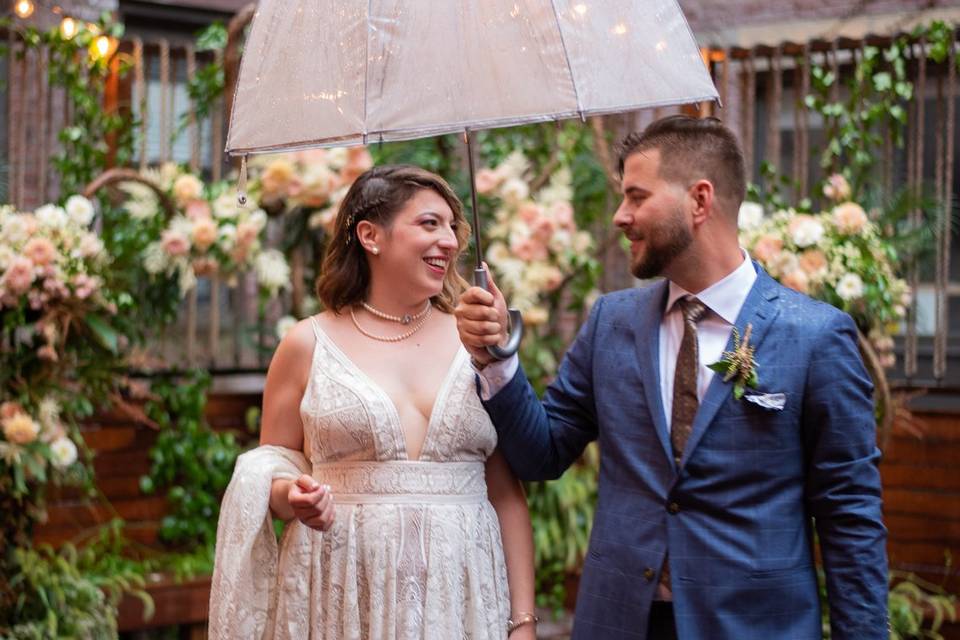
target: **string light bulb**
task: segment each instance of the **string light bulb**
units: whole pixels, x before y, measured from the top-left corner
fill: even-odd
[[[114,38],[104,35],[100,35],[94,39],[90,47],[90,54],[93,59],[100,59],[105,60],[110,58],[116,50],[118,43]]]
[[[35,6],[32,0],[15,0],[14,5],[14,11],[17,16],[22,19],[29,18],[34,12]]]
[[[60,31],[63,38],[70,41],[78,32],[78,27],[77,22],[72,18],[67,16],[62,19],[60,26]]]

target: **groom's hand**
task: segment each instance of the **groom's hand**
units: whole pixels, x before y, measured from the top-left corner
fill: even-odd
[[[454,311],[461,341],[476,362],[484,366],[495,359],[486,351],[486,346],[494,346],[505,342],[507,338],[508,317],[505,299],[492,277],[485,263],[490,291],[475,286],[470,288],[461,295],[459,303]]]

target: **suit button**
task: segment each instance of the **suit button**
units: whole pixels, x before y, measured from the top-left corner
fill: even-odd
[[[652,581],[655,575],[655,571],[652,568],[648,567],[644,570],[643,574],[646,580],[648,581]]]
[[[680,508],[679,504],[675,502],[671,502],[668,506],[668,511],[672,514],[677,514],[680,510]]]

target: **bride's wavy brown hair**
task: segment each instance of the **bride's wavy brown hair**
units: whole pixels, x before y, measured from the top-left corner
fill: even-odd
[[[458,246],[444,279],[441,292],[430,301],[443,312],[452,312],[460,295],[467,285],[456,269],[458,259],[465,248],[470,234],[470,227],[465,218],[461,202],[446,181],[437,175],[412,165],[382,165],[373,167],[364,173],[353,183],[340,205],[332,234],[317,283],[316,292],[324,307],[338,314],[344,307],[362,303],[368,295],[371,275],[366,252],[356,236],[356,226],[359,221],[366,220],[389,229],[397,213],[420,190],[428,189],[437,193],[451,207]]]

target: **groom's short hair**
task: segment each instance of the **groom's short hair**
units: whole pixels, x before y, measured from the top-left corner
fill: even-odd
[[[663,179],[688,185],[705,178],[711,182],[718,197],[725,200],[732,216],[737,216],[740,204],[745,197],[746,185],[744,156],[735,135],[717,117],[698,118],[682,115],[674,115],[657,120],[642,131],[629,134],[620,145],[619,170],[622,177],[626,160],[633,153],[656,149],[660,152],[659,174]]]

